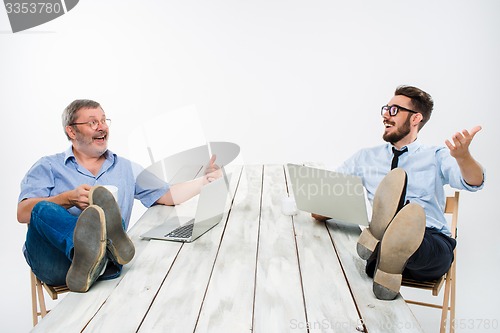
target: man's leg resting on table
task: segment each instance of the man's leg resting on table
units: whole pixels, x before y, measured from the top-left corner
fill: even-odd
[[[114,262],[120,265],[124,265],[131,261],[135,253],[135,249],[134,245],[126,233],[121,214],[120,209],[111,192],[109,192],[104,186],[95,186],[90,190],[89,197],[89,203],[96,205],[102,208],[105,215],[107,238],[107,249],[108,257]]]
[[[440,277],[448,271],[454,259],[453,255],[453,251],[456,245],[455,240],[431,228],[426,228],[420,245],[416,251],[411,255],[406,263],[402,272],[402,276],[420,281],[428,281],[436,279]],[[366,272],[369,277],[374,277],[375,271],[377,267],[377,262],[381,262],[379,258],[380,254],[377,248],[377,252],[367,261]],[[395,289],[390,294],[395,297],[398,295]],[[392,260],[390,256],[386,260]]]
[[[439,278],[449,270],[454,259],[454,254],[453,252],[456,246],[456,240],[441,233],[434,229],[426,228],[422,243],[417,251],[409,259],[403,274],[404,276],[415,280],[424,281],[429,281]]]
[[[410,203],[403,207],[396,215],[386,230],[379,245],[374,274],[373,279],[373,290],[376,297],[380,299],[389,300],[393,299],[398,295],[402,280],[402,274],[409,260],[421,245],[424,236],[426,219],[424,209],[419,204]]]
[[[110,192],[102,186],[94,186],[89,195],[90,206],[78,217],[73,216],[64,208],[56,204],[48,202],[41,202],[34,207],[26,241],[26,260],[38,278],[51,285],[58,285],[66,283],[71,290],[83,292],[88,290],[96,279],[110,279],[118,277],[121,273],[122,265],[130,262],[135,253],[135,247],[125,231],[119,207]]]
[[[89,205],[79,216],[76,225],[73,237],[74,243],[74,253],[71,265],[66,276],[66,284],[71,291],[80,292],[86,292],[103,272],[107,261],[106,256],[106,224],[104,211],[99,206],[93,205]]]
[[[106,261],[106,238],[104,214],[101,208],[94,206],[90,209],[86,210],[78,217],[72,215],[63,207],[50,202],[39,202],[33,209],[25,243],[26,249],[25,255],[28,263],[37,277],[49,285],[60,285],[67,284],[71,291],[87,291],[100,274]],[[106,278],[113,278],[119,276],[122,267],[110,263]],[[77,242],[76,250],[74,241]]]
[[[371,222],[367,228],[363,230],[358,240],[357,247],[357,251],[360,257],[366,260],[376,251],[381,240],[387,228],[395,216],[402,208],[404,204],[406,194],[407,178],[406,172],[403,169],[397,168],[392,170],[387,174],[379,185],[374,196]]]

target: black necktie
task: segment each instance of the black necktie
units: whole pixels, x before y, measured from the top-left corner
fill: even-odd
[[[398,162],[399,156],[400,156],[404,153],[408,151],[408,149],[407,147],[403,147],[405,148],[401,150],[397,150],[396,148],[392,147],[393,153],[394,154],[393,157],[391,165],[391,170],[397,167],[398,166]]]

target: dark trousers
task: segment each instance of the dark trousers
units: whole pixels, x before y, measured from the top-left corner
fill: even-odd
[[[403,276],[412,279],[422,281],[427,281],[436,279],[440,277],[448,271],[454,259],[453,251],[456,246],[456,240],[431,228],[426,228],[423,240],[420,246],[414,254],[408,260]],[[377,249],[371,257],[367,260],[366,271],[367,275],[373,277],[378,254],[378,246]]]

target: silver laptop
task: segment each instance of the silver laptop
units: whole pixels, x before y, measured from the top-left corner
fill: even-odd
[[[199,237],[218,224],[221,220],[224,213],[226,203],[229,191],[229,177],[223,172],[224,176],[202,187],[198,200],[195,216],[177,216],[169,218],[161,225],[150,230],[140,236],[141,238],[184,242],[191,242]]]
[[[300,165],[292,164],[288,164],[288,170],[297,207],[300,210],[325,216],[337,221],[352,223],[365,226],[369,223],[367,210],[365,190],[360,177],[348,175],[326,170]]]

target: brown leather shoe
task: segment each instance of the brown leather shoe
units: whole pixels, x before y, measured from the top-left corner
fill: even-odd
[[[363,259],[368,260],[375,250],[385,231],[398,211],[403,207],[406,193],[407,178],[406,173],[402,168],[395,168],[388,173],[383,179],[379,185],[374,196],[371,223],[370,221],[369,227],[363,230],[358,240],[357,247],[358,255]]]
[[[386,230],[380,243],[380,250],[378,255],[373,284],[373,292],[378,299],[387,300],[393,300],[398,294],[400,289],[402,278],[402,273],[408,260],[417,250],[422,242],[425,231],[426,222],[426,218],[424,210],[419,204],[411,203],[402,208],[396,215]]]
[[[105,215],[102,209],[97,206],[89,205],[80,215],[77,221],[73,236],[74,248],[73,260],[66,276],[66,284],[71,291],[80,292],[86,292],[99,276],[106,262],[106,240]]]
[[[91,188],[89,195],[89,203],[92,205],[96,205],[102,208],[105,214],[106,221],[107,245],[108,252],[112,258],[111,259],[117,263],[123,265],[131,261],[135,253],[135,247],[123,228],[121,215],[119,207],[112,194],[112,193],[102,186],[95,186]]]

